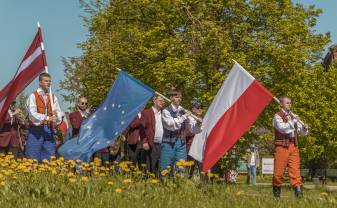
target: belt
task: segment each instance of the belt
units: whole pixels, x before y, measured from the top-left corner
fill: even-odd
[[[290,143],[296,144],[295,143],[295,137],[290,137],[288,138],[289,142]]]
[[[32,123],[34,122],[29,121],[28,127],[31,128],[35,128],[42,127],[46,125],[50,128],[52,128],[52,122],[44,120],[40,125],[36,125]]]

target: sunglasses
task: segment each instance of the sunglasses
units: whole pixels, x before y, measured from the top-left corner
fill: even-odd
[[[87,105],[89,103],[83,102],[79,103],[82,105]]]

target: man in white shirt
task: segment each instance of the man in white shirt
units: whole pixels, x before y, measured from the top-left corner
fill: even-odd
[[[160,166],[161,171],[169,167],[173,168],[176,162],[180,160],[187,160],[186,146],[186,142],[184,136],[185,122],[189,121],[187,127],[195,134],[201,132],[201,122],[197,121],[190,116],[190,112],[186,111],[180,104],[182,100],[182,93],[176,90],[172,90],[169,95],[170,95],[171,104],[167,108],[163,110],[162,115],[162,122],[164,129],[164,133],[162,143]]]
[[[162,116],[162,109],[165,103],[163,98],[157,95],[153,96],[153,106],[147,109],[142,112],[141,121],[140,135],[144,152],[147,168],[149,171],[157,175],[158,175],[160,155],[161,153],[161,146],[163,135],[164,129],[163,131]]]
[[[35,159],[40,162],[45,159],[50,160],[51,156],[55,155],[54,125],[55,126],[61,123],[63,114],[61,110],[56,96],[52,96],[52,102],[50,99],[51,96],[49,94],[51,82],[51,76],[47,73],[42,73],[39,77],[39,88],[33,93],[28,97],[26,105],[29,118],[28,136],[26,146],[26,156],[29,158]]]
[[[274,197],[279,198],[281,191],[281,187],[283,183],[286,167],[288,167],[290,182],[291,186],[294,188],[296,197],[300,197],[303,196],[302,187],[302,180],[300,174],[300,157],[297,138],[298,134],[304,135],[308,134],[308,125],[303,125],[298,121],[300,120],[298,116],[290,113],[291,105],[291,99],[285,96],[280,98],[281,110],[277,113],[276,113],[273,119],[273,124],[275,135],[274,167],[273,186],[273,193]]]

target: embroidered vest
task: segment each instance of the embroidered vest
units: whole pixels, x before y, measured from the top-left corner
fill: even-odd
[[[37,112],[41,114],[46,114],[44,115],[52,116],[53,114],[50,100],[50,96],[48,96],[47,103],[46,105],[45,102],[42,96],[37,93],[37,91],[35,91],[34,94],[36,102],[37,108]],[[55,99],[53,95],[53,100]]]
[[[279,146],[288,147],[289,145],[289,143],[293,143],[297,146],[298,144],[297,139],[296,129],[295,131],[295,137],[291,137],[290,134],[284,134],[280,132],[275,128],[274,127],[275,142],[275,146]],[[280,116],[282,119],[284,123],[288,123],[288,118],[286,114],[282,111],[279,111],[276,115]],[[295,130],[296,128],[297,129],[296,125],[295,126]],[[292,115],[291,118],[293,119]]]

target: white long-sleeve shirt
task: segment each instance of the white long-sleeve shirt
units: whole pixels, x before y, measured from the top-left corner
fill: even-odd
[[[49,118],[48,115],[39,113],[37,111],[37,106],[35,96],[33,92],[28,98],[26,104],[27,111],[28,113],[29,119],[33,124],[37,126],[41,125],[43,121],[48,119]],[[59,105],[58,100],[54,94],[54,96],[53,111],[56,112],[56,116],[57,118],[56,123],[59,124],[61,123],[63,114]],[[38,94],[45,98],[47,98],[48,95],[40,88],[38,88],[37,91]],[[49,99],[44,99],[46,104],[46,100],[48,100]]]
[[[170,113],[167,109],[164,109],[162,112],[162,123],[164,128],[170,131],[175,131],[180,130],[185,120],[188,119],[188,127],[193,134],[195,134],[200,133],[202,129],[201,124],[202,123],[197,122],[193,117],[184,115],[178,115],[177,118],[173,118]],[[172,103],[171,106],[171,107],[175,113],[176,112],[184,111],[184,110],[180,105],[177,109]]]
[[[202,132],[202,124],[203,123],[199,122],[191,116],[188,116],[188,121],[189,119],[188,126],[188,127],[191,132],[191,133],[196,134],[198,134]]]
[[[296,119],[292,119],[290,115],[282,109],[283,112],[285,113],[288,120],[287,124],[283,121],[282,117],[277,114],[274,116],[273,121],[273,127],[278,131],[283,134],[289,134],[290,136],[291,137],[295,137],[295,124],[297,124],[297,134],[303,135],[307,135],[308,133],[308,129],[304,128],[304,126]]]
[[[153,113],[154,111],[155,119],[155,129],[154,142],[157,143],[162,143],[163,136],[164,130],[163,131],[162,116],[162,111],[155,109],[157,108],[152,107]]]

